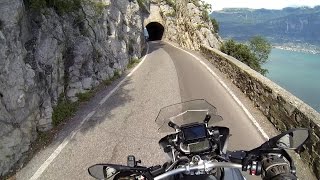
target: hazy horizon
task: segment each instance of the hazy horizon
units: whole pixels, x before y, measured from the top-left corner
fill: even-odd
[[[221,11],[225,9],[252,9],[257,10],[261,9],[274,10],[281,10],[287,8],[300,8],[305,7],[312,8],[316,7],[316,6],[320,6],[320,5],[312,6],[289,6],[277,9],[273,8],[257,8],[241,7],[225,7],[221,9],[217,10],[211,10],[214,11]]]
[[[227,0],[229,1],[223,0],[203,0],[206,2],[212,5],[212,11],[217,11],[221,10],[225,8],[239,8],[260,9],[274,9],[279,10],[288,7],[308,7],[312,8],[316,6],[320,5],[320,0],[303,0],[305,1],[297,0],[257,0],[253,1],[243,0]]]

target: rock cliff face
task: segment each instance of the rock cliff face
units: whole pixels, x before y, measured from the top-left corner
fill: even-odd
[[[115,72],[123,71],[131,58],[140,56],[143,38],[143,19],[146,14],[140,8],[137,3],[121,0],[88,1],[77,7],[72,7],[74,11],[66,13],[56,7],[44,6],[21,0],[1,0],[0,5],[0,96],[0,175],[8,171],[11,166],[21,158],[22,154],[28,150],[31,142],[36,139],[38,131],[45,131],[51,129],[53,107],[57,105],[59,97],[64,96],[73,101],[77,100],[76,93],[84,92],[96,86],[104,80],[112,78]]]
[[[136,1],[120,0],[3,0],[0,3],[0,177],[9,171],[9,169],[23,157],[24,153],[28,151],[32,142],[36,139],[39,132],[48,130],[52,128],[52,116],[54,107],[58,105],[61,99],[67,99],[71,101],[77,101],[76,94],[85,92],[97,86],[103,81],[111,78],[120,71],[124,70],[131,59],[140,57],[144,45],[143,28],[144,19],[150,15]],[[218,36],[214,34],[210,22],[205,22],[201,16],[203,10],[192,3],[188,3],[183,0],[176,0],[175,5],[162,1],[157,1],[153,4],[159,7],[159,11],[165,23],[165,39],[176,42],[184,47],[198,50],[201,44],[216,48],[219,44]]]
[[[171,41],[176,42],[184,48],[196,50],[200,50],[200,44],[205,45],[209,47],[218,48],[221,43],[221,39],[215,32],[209,17],[205,12],[206,11],[202,3],[194,0],[175,0],[174,6],[169,2],[174,2],[171,0],[166,0],[158,2],[160,9],[160,14],[164,20],[165,26],[165,30],[164,39]]]

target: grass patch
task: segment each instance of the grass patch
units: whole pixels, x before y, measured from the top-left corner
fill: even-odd
[[[134,67],[134,66],[140,62],[141,61],[137,58],[132,58],[129,62],[127,66],[128,69],[130,69]]]
[[[173,8],[175,11],[176,9],[176,4],[175,0],[165,0],[167,4]]]
[[[121,73],[119,70],[115,70],[112,78],[107,79],[102,82],[105,86],[107,86],[111,85],[113,81],[117,80],[119,77],[120,79]]]
[[[208,28],[206,25],[202,24],[198,24],[197,27],[198,31],[199,30],[202,28]]]
[[[137,0],[138,4],[140,8],[144,8],[144,3],[145,5],[146,0]]]
[[[106,6],[105,3],[101,2],[93,2],[93,4],[95,11],[97,15],[101,15],[103,12]]]
[[[171,13],[167,13],[166,16],[171,17],[175,17],[176,15],[176,11],[172,11]]]
[[[86,102],[90,100],[94,95],[94,91],[91,90],[83,93],[77,93],[76,96],[77,97],[79,102]]]
[[[66,100],[61,98],[59,98],[60,99],[58,102],[57,107],[56,105],[53,109],[52,118],[52,123],[55,127],[62,123],[63,122],[67,119],[73,116],[74,114],[77,110],[79,106],[79,103],[77,102],[71,102],[70,100]]]
[[[39,131],[38,133],[37,142],[41,142],[41,144],[46,145],[50,143],[52,141],[53,137],[51,134],[52,133],[45,132],[41,132]]]
[[[81,4],[83,3],[91,5],[94,9],[97,16],[98,14],[98,16],[102,14],[104,10],[107,5],[106,4],[102,2],[97,2],[92,0],[86,1],[88,0],[26,0],[28,5],[32,10],[39,11],[46,8],[54,8],[57,12],[59,14],[63,14],[67,13],[78,12],[81,8]]]
[[[112,84],[112,80],[108,79],[107,79],[103,81],[103,84],[107,86],[111,85]]]
[[[112,81],[117,79],[120,78],[121,74],[122,73],[118,70],[115,70],[114,73],[113,77],[111,79]]]

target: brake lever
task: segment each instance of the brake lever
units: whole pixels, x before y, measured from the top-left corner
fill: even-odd
[[[260,161],[257,161],[257,155],[255,151],[246,151],[240,150],[242,151],[236,151],[229,153],[229,155],[228,156],[230,161],[235,163],[242,164],[242,171],[248,171],[249,169],[249,174],[258,176],[261,175],[262,169],[262,165]]]

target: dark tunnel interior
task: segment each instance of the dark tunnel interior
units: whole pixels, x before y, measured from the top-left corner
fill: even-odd
[[[146,25],[148,26],[146,26],[149,36],[149,41],[152,41],[161,40],[164,33],[164,28],[160,23],[156,22],[152,22]]]

